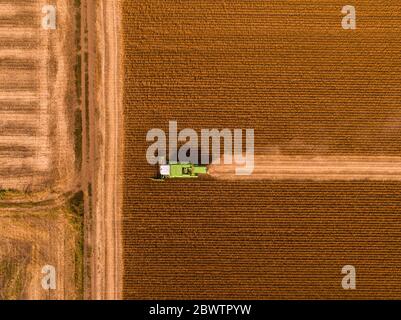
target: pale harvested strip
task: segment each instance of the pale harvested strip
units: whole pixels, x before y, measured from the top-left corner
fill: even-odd
[[[30,81],[33,83],[37,83],[39,79],[37,78],[39,77],[38,70],[36,70],[36,66],[34,69],[27,69],[28,65],[21,64],[19,68],[17,65],[15,69],[7,65],[12,61],[4,61],[3,65],[0,58],[0,87],[3,83],[8,82],[12,83],[13,81],[17,84],[15,88],[19,88],[19,84],[22,82],[26,82]],[[15,63],[15,61],[12,62]]]
[[[291,156],[274,155],[270,156],[256,156],[252,173],[248,175],[240,175],[236,174],[236,169],[245,167],[243,164],[222,164],[211,164],[208,171],[212,177],[225,180],[304,180],[323,181],[340,180],[344,181],[363,180],[388,181],[401,181],[401,157],[385,157],[377,156],[373,157],[369,156],[360,157],[354,156]]]
[[[13,99],[16,101],[25,101],[23,102],[30,101],[37,101],[38,98],[36,93],[32,92],[20,91],[16,90],[15,92],[2,92],[0,95],[0,103],[3,101],[9,101]]]
[[[45,136],[39,136],[19,137],[15,137],[1,136],[0,134],[0,145],[3,144],[10,144],[26,146],[32,146],[38,144],[47,144],[48,142],[49,137]]]
[[[33,115],[33,116],[22,114],[14,113],[16,112],[12,111],[10,112],[4,112],[0,118],[0,126],[5,124],[8,123],[12,123],[22,125],[24,124],[27,125],[37,126],[37,117]],[[1,108],[1,103],[0,106]]]
[[[27,9],[19,10],[12,12],[0,12],[0,25],[4,27],[17,27],[24,26],[24,27],[28,26],[40,28],[41,26],[41,22],[40,17],[41,11],[35,10],[32,7],[32,10]]]
[[[10,173],[19,172],[23,172],[31,170],[31,172],[34,172],[35,170],[32,165],[33,162],[36,162],[36,154],[35,156],[31,158],[29,157],[20,159],[12,158],[6,159],[2,159],[2,164],[0,170],[0,175],[9,175]],[[45,160],[44,162],[42,158],[42,162],[45,163]],[[46,170],[46,168],[43,169]]]
[[[35,37],[37,37],[39,29],[32,27],[23,27],[11,28],[0,25],[0,38],[6,38],[15,39],[13,38],[22,39],[31,39]],[[4,49],[3,48],[3,44],[1,41],[0,51],[1,53]],[[14,54],[16,53],[14,50]]]
[[[34,92],[38,90],[38,85],[37,81],[28,80],[24,80],[20,81],[17,79],[10,79],[10,80],[0,83],[0,94],[2,95],[3,93],[10,92],[14,92],[17,87],[19,91],[23,91]]]
[[[18,1],[17,4],[26,6],[27,5],[33,5],[37,3],[37,0],[17,0]],[[10,4],[15,4],[15,2],[16,0],[0,0],[0,4],[5,4],[3,5]]]
[[[48,62],[49,54],[48,50],[43,50],[43,53],[40,55],[38,76],[40,78],[38,91],[39,105],[40,107],[39,112],[36,117],[37,121],[37,126],[38,130],[37,135],[41,137],[49,137],[50,133],[50,103],[49,86],[50,84],[48,80],[49,74],[49,69]],[[51,152],[50,149],[50,138],[40,141],[36,141],[34,145],[37,151],[37,157],[32,165],[36,168],[49,169],[50,165]],[[43,41],[42,45],[46,46],[47,41]],[[45,40],[45,37],[41,38]]]

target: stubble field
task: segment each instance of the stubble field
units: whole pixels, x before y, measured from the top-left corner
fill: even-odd
[[[76,62],[75,15],[77,2],[73,0],[56,0],[52,1],[38,0],[0,0],[0,299],[76,299],[82,297],[83,278],[82,261],[82,195],[79,191],[79,157],[75,147],[77,141],[74,136],[76,125],[74,115],[79,106],[76,88],[76,76],[74,68]],[[45,30],[41,24],[44,14],[41,9],[46,5],[55,5],[57,18],[56,30]],[[42,286],[42,268],[47,265],[54,266],[56,271],[56,290],[45,290]]]
[[[75,103],[71,89],[69,67],[71,56],[65,53],[65,48],[71,44],[65,34],[58,33],[57,31],[45,30],[41,27],[42,9],[48,2],[39,0],[21,1],[9,1],[1,0],[0,5],[0,156],[2,164],[0,171],[0,188],[33,191],[60,186],[64,190],[69,189],[74,182],[74,148],[71,142],[71,117],[74,113]],[[58,24],[70,30],[71,13],[65,10],[70,6],[69,1],[57,1],[53,4],[58,6]]]

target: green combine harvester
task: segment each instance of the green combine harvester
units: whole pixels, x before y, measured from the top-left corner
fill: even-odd
[[[203,174],[207,174],[207,166],[203,165],[198,165],[190,163],[183,162],[175,163],[172,162],[167,164],[160,164],[159,169],[157,180],[172,179],[176,179],[197,178]]]

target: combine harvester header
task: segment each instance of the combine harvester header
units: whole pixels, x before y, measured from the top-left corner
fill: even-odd
[[[201,174],[207,174],[208,172],[207,166],[203,165],[198,165],[190,163],[182,162],[176,163],[170,162],[172,163],[164,164],[160,165],[157,180],[172,179],[198,178]]]

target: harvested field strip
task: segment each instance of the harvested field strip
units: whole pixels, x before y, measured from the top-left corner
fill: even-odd
[[[2,117],[0,121],[0,144],[2,148],[0,155],[2,162],[1,175],[3,180],[2,184],[9,188],[15,186],[23,189],[36,183],[42,183],[47,180],[50,175],[50,128],[49,101],[48,72],[49,42],[48,33],[44,33],[41,29],[41,3],[37,1],[26,1],[14,2],[0,1],[0,113]]]
[[[35,59],[35,60],[39,58],[36,58],[43,52],[39,49],[35,49],[17,50],[8,48],[3,48],[1,49],[0,50],[0,56],[1,58],[14,59],[26,59],[24,60]],[[1,35],[0,38],[1,40]]]
[[[33,136],[35,135],[37,131],[37,127],[35,125],[23,124],[19,124],[14,122],[10,122],[6,123],[2,121],[0,121],[0,135],[5,136]]]
[[[33,39],[38,36],[39,30],[35,28],[27,27],[23,27],[13,28],[13,30],[8,29],[10,28],[5,28],[0,26],[0,39],[11,38],[11,36],[16,39],[24,39],[28,40]],[[3,50],[2,48],[0,51],[2,52]],[[3,43],[2,46],[3,48]],[[15,50],[14,53],[15,55]]]
[[[38,67],[38,62],[34,59],[12,58],[14,57],[1,57],[0,55],[0,70],[7,69],[16,70],[20,70],[29,71],[33,73]]]
[[[38,113],[40,108],[38,102],[32,101],[23,102],[15,101],[8,101],[10,102],[0,100],[0,113],[10,113],[14,115],[21,114],[29,114],[34,115]]]
[[[13,92],[2,92],[0,96],[0,102],[3,101],[10,101],[11,99],[15,99],[15,101],[39,101],[39,98],[36,92],[28,92],[20,91],[16,90],[13,94]]]
[[[24,12],[20,12],[16,14],[10,15],[0,15],[0,25],[3,27],[12,27],[10,28],[18,27],[33,26],[37,25],[38,28],[40,28],[40,17],[37,12],[38,11],[26,11]]]
[[[27,5],[35,5],[39,2],[36,0],[16,0],[18,1],[16,4],[15,0],[0,0],[0,4],[5,5],[10,5],[12,4],[13,6],[22,5],[26,6]]]
[[[23,38],[19,39],[19,38],[16,39],[8,37],[4,37],[0,36],[0,40],[1,48],[4,49],[36,49],[39,47],[39,43],[38,39],[34,38]]]
[[[10,91],[14,92],[16,87],[17,89],[18,87],[18,92],[28,91],[29,92],[34,92],[38,90],[39,88],[39,84],[37,80],[35,79],[17,80],[19,79],[7,79],[9,80],[0,82],[0,92],[10,92]]]
[[[16,137],[14,138],[0,135],[0,144],[10,144],[26,146],[33,146],[37,147],[39,145],[45,145],[48,143],[49,137],[47,136],[38,136],[20,137]]]
[[[38,0],[0,0],[0,6],[7,7],[11,9],[13,8],[17,9],[26,8],[30,6],[33,8],[38,4]]]
[[[20,114],[12,112],[13,113],[4,112],[4,113],[0,119],[0,125],[10,125],[14,124],[19,125],[37,125],[37,117],[30,115],[32,116],[28,116],[25,114]]]
[[[37,87],[40,80],[38,76],[38,72],[34,69],[35,70],[18,70],[18,67],[15,71],[10,68],[6,70],[0,68],[1,73],[0,76],[0,88],[3,84],[3,86],[10,86],[11,84],[20,83],[31,83],[31,84],[34,88]]]
[[[12,166],[3,165],[0,169],[0,176],[4,178],[5,177],[14,177],[14,178],[27,176],[32,175],[39,175],[44,173],[44,171],[39,170],[37,171],[32,169],[32,162],[35,161],[35,158],[27,158],[25,159],[21,159],[18,161],[15,159],[14,161],[19,163],[17,163]]]
[[[10,145],[0,145],[0,158],[3,157],[25,158],[29,157],[33,157],[36,153],[35,149],[31,147],[26,146]]]
[[[236,169],[243,168],[245,165],[229,164],[223,164],[223,160],[219,160],[220,164],[210,164],[208,174],[215,178],[225,180],[301,180],[326,181],[339,180],[346,181],[355,180],[378,181],[401,181],[401,157],[379,157],[321,156],[317,157],[305,156],[284,156],[280,155],[266,156],[257,155],[254,160],[254,167],[252,173],[248,175],[240,175],[236,174]]]

